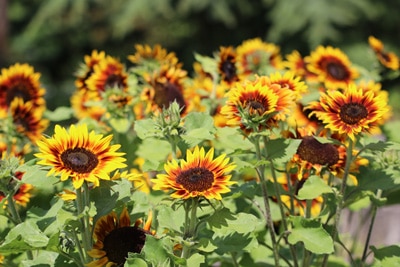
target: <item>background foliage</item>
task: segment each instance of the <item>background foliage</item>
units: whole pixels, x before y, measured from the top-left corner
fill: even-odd
[[[117,0],[113,1],[99,0],[55,0],[51,1],[35,0],[2,0],[4,16],[0,19],[4,34],[0,38],[0,67],[5,67],[16,62],[26,62],[34,66],[36,70],[42,73],[49,100],[49,110],[61,105],[67,105],[70,94],[74,90],[72,70],[76,69],[83,57],[94,49],[105,50],[108,54],[119,57],[123,57],[134,52],[133,45],[137,43],[159,44],[171,51],[175,51],[186,69],[190,70],[194,59],[193,53],[210,54],[221,46],[231,45],[236,46],[246,39],[258,37],[281,46],[282,54],[289,53],[295,48],[305,55],[319,44],[336,46],[348,53],[351,60],[355,60],[359,64],[368,64],[360,51],[366,46],[368,36],[373,35],[382,40],[389,49],[399,53],[400,21],[398,14],[400,2],[387,0],[380,1],[366,0],[355,1],[339,0],[278,0],[200,0]],[[383,88],[390,90],[385,84]]]

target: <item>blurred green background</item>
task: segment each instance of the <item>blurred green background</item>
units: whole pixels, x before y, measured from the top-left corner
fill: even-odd
[[[112,0],[0,0],[0,67],[6,67],[17,62],[25,62],[34,66],[35,70],[42,73],[41,80],[47,90],[48,108],[52,110],[59,105],[69,105],[69,98],[74,89],[74,73],[84,56],[94,49],[103,50],[127,63],[127,56],[134,53],[134,44],[139,43],[152,45],[158,43],[170,51],[174,51],[186,68],[190,73],[194,59],[193,52],[210,55],[221,46],[231,45],[236,46],[246,39],[260,37],[265,41],[280,45],[283,56],[296,48],[305,56],[319,44],[338,47],[347,53],[352,61],[358,64],[369,64],[365,59],[365,52],[368,47],[368,36],[373,35],[384,42],[386,48],[400,55],[400,1],[386,0],[359,0],[355,1],[343,0]],[[396,85],[399,81],[385,85],[390,88]]]

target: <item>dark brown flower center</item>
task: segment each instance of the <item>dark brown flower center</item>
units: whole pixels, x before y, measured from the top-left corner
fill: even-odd
[[[187,190],[190,192],[202,192],[212,187],[214,180],[214,175],[212,172],[205,168],[200,167],[196,167],[184,171],[180,173],[176,179],[176,182],[180,184]]]
[[[164,83],[157,83],[155,87],[155,93],[154,102],[161,108],[167,108],[175,101],[177,102],[180,108],[182,108],[182,112],[184,112],[185,108],[185,102],[182,94],[180,90],[179,89],[178,85],[168,82]]]
[[[331,166],[338,162],[339,158],[339,153],[337,149],[334,145],[330,144],[322,144],[312,136],[304,137],[298,148],[296,153],[300,156],[300,158],[309,162],[313,164],[317,164]]]
[[[260,102],[256,100],[252,100],[247,103],[247,107],[249,108],[250,113],[258,113],[258,115],[262,115],[265,111],[266,109],[263,103]]]
[[[112,74],[108,76],[106,80],[105,85],[110,87],[112,88],[114,87],[123,88],[124,85],[122,76],[120,75]]]
[[[65,166],[71,170],[78,173],[88,173],[92,171],[98,164],[99,161],[96,155],[89,151],[83,148],[75,148],[73,149],[69,149],[65,151],[61,154],[61,159]]]
[[[235,57],[229,56],[228,55],[227,59],[222,62],[220,66],[220,69],[224,76],[224,80],[228,82],[231,82],[237,80],[236,69],[234,58]]]
[[[347,124],[351,125],[356,124],[361,120],[367,117],[368,115],[368,111],[364,105],[357,103],[347,103],[349,104],[344,104],[340,109],[340,116],[341,120]]]
[[[8,92],[6,96],[6,101],[7,105],[10,105],[13,100],[18,97],[22,98],[24,102],[26,102],[32,100],[32,96],[29,92],[33,90],[33,88],[32,84],[28,81],[22,79],[24,78],[20,77],[18,78],[21,79],[21,80],[15,81],[14,82],[9,89],[7,89]]]
[[[343,64],[336,62],[329,62],[326,67],[328,72],[330,76],[337,80],[345,80],[349,77],[348,72],[345,66],[343,66]]]
[[[115,228],[105,237],[103,242],[104,246],[103,248],[109,261],[117,264],[117,266],[122,266],[125,262],[129,252],[136,253],[140,253],[145,243],[146,237],[146,233],[143,229],[136,227],[128,227]]]

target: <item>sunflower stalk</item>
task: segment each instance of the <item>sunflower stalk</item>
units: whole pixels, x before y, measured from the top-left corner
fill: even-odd
[[[190,249],[191,251],[190,245],[188,245],[186,241],[192,242],[191,241],[191,240],[196,234],[196,228],[198,220],[197,215],[197,210],[198,206],[199,198],[195,197],[188,200],[185,200],[185,206],[184,204],[185,212],[184,233],[183,237],[184,241],[183,246],[181,257],[187,260],[190,256]]]
[[[268,159],[269,158],[269,154],[267,149],[267,145],[268,139],[266,136],[263,136],[264,148],[265,153],[265,157],[269,160],[270,165],[271,173],[274,183],[274,188],[276,195],[277,200],[280,211],[281,216],[283,225],[285,232],[288,232],[288,225],[286,220],[286,216],[284,208],[284,205],[281,200],[280,195],[281,197],[281,192],[278,181],[275,168],[274,163],[272,159]],[[296,253],[295,248],[293,245],[289,245],[289,246],[295,267],[297,267],[298,266]],[[284,236],[286,242],[287,244],[287,235]]]
[[[354,142],[350,137],[349,139],[349,143],[346,150],[346,160],[344,172],[340,189],[337,196],[337,202],[338,204],[335,215],[334,227],[333,227],[331,235],[334,242],[336,241],[337,237],[338,229],[340,221],[341,213],[344,207],[344,195],[346,188],[347,184],[347,180],[350,172],[350,167],[353,160],[353,153],[352,155]],[[324,257],[322,267],[326,267],[328,262],[329,254],[326,254]]]
[[[7,206],[10,212],[11,216],[12,219],[14,223],[18,224],[22,223],[22,220],[18,212],[14,198],[14,194],[10,193],[7,196]],[[33,255],[32,251],[28,250],[27,251],[27,257],[29,260],[33,260]]]
[[[269,230],[272,243],[273,252],[275,264],[276,267],[280,266],[279,263],[279,251],[275,233],[274,226],[271,213],[271,209],[269,203],[269,196],[267,190],[265,174],[265,166],[266,165],[262,164],[258,166],[257,165],[256,170],[259,177],[263,196],[265,208],[265,217]],[[262,161],[262,155],[260,145],[260,136],[256,135],[258,136],[253,137],[249,137],[249,139],[254,145],[256,150],[257,160]]]
[[[90,225],[88,211],[90,208],[89,194],[89,190],[88,186],[86,182],[84,182],[81,188],[76,190],[77,199],[76,197],[77,210],[80,223],[81,231],[82,242],[84,251],[84,259],[85,263],[90,261],[89,257],[86,252],[91,249],[92,245],[90,229]]]

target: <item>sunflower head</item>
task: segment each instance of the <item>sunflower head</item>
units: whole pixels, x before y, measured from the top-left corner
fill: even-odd
[[[227,83],[227,84],[231,84],[239,80],[237,73],[236,62],[236,53],[233,47],[229,46],[230,47],[220,47],[218,65],[218,70],[221,76],[221,80]]]
[[[229,163],[229,159],[223,154],[214,159],[214,149],[212,148],[206,153],[204,149],[196,146],[193,152],[188,149],[186,160],[181,159],[180,164],[174,160],[165,164],[164,167],[166,174],[158,174],[156,179],[153,179],[153,189],[158,190],[174,191],[170,196],[174,198],[186,199],[194,197],[203,197],[207,199],[214,199],[221,200],[222,198],[220,194],[230,192],[229,186],[236,182],[230,181],[231,177],[229,173],[235,168],[235,164]]]
[[[20,98],[15,98],[12,102],[10,106],[10,111],[15,129],[18,133],[28,137],[34,143],[41,138],[42,134],[46,129],[49,123],[49,121],[43,118],[43,108],[35,108],[32,101],[25,102]]]
[[[84,58],[84,65],[82,62],[82,64],[78,70],[75,75],[76,75],[75,85],[78,90],[87,90],[86,81],[92,74],[94,69],[94,66],[98,64],[101,60],[103,60],[106,56],[105,52],[103,51],[98,52],[97,50],[93,50],[91,54],[92,55],[85,55]]]
[[[310,116],[314,115],[326,125],[324,126],[335,132],[342,134],[347,134],[350,138],[354,140],[356,135],[365,132],[369,132],[376,127],[381,124],[383,119],[389,110],[386,99],[380,94],[377,95],[370,91],[365,92],[362,88],[357,87],[355,84],[351,84],[344,92],[338,91],[330,91],[321,94],[320,101],[312,102],[305,108],[312,110]]]
[[[152,222],[152,216],[149,212],[148,220],[142,229],[139,227],[142,222],[141,220],[136,221],[132,227],[129,213],[125,207],[118,218],[114,211],[98,219],[95,225],[93,237],[95,241],[92,250],[88,251],[88,255],[96,259],[85,266],[91,267],[112,266],[123,266],[129,253],[140,253],[145,243],[147,234],[153,234],[150,231],[150,226]]]
[[[385,67],[389,69],[396,70],[398,70],[400,66],[400,60],[398,56],[392,52],[387,52],[384,50],[384,46],[381,40],[378,39],[373,36],[370,36],[368,40],[369,44],[371,48],[374,52],[377,58],[381,64]]]
[[[34,155],[42,160],[37,163],[52,167],[47,175],[55,174],[61,176],[61,182],[71,178],[74,188],[80,188],[84,181],[93,183],[94,187],[99,185],[99,179],[110,180],[109,173],[116,169],[126,167],[125,160],[122,156],[125,154],[117,151],[121,145],[110,145],[112,135],[105,137],[94,132],[89,132],[86,125],[84,124],[78,126],[72,125],[68,131],[62,127],[56,124],[54,137],[44,138],[37,142],[40,152]]]
[[[330,46],[326,47],[320,46],[308,56],[304,59],[306,63],[307,70],[312,73],[318,76],[319,81],[323,83],[327,89],[332,89],[345,88],[348,84],[354,81],[359,75],[358,71],[354,68],[353,68],[351,63],[346,54],[339,49]]]
[[[39,80],[40,76],[40,73],[34,72],[34,68],[27,64],[21,64],[17,63],[17,64],[1,70],[0,81],[0,109],[7,109],[12,102],[16,98],[22,98],[24,102],[31,101],[34,107],[43,107],[45,104],[44,96],[45,92],[45,89],[41,87]]]
[[[280,84],[272,84],[270,80],[267,76],[262,76],[253,81],[246,81],[241,84],[237,83],[235,87],[228,92],[228,99],[226,105],[222,107],[221,112],[228,119],[227,124],[233,126],[240,126],[243,131],[247,134],[256,131],[277,126],[277,121],[286,119],[286,116],[289,112],[290,108],[293,104],[293,92],[287,87],[282,88]]]

